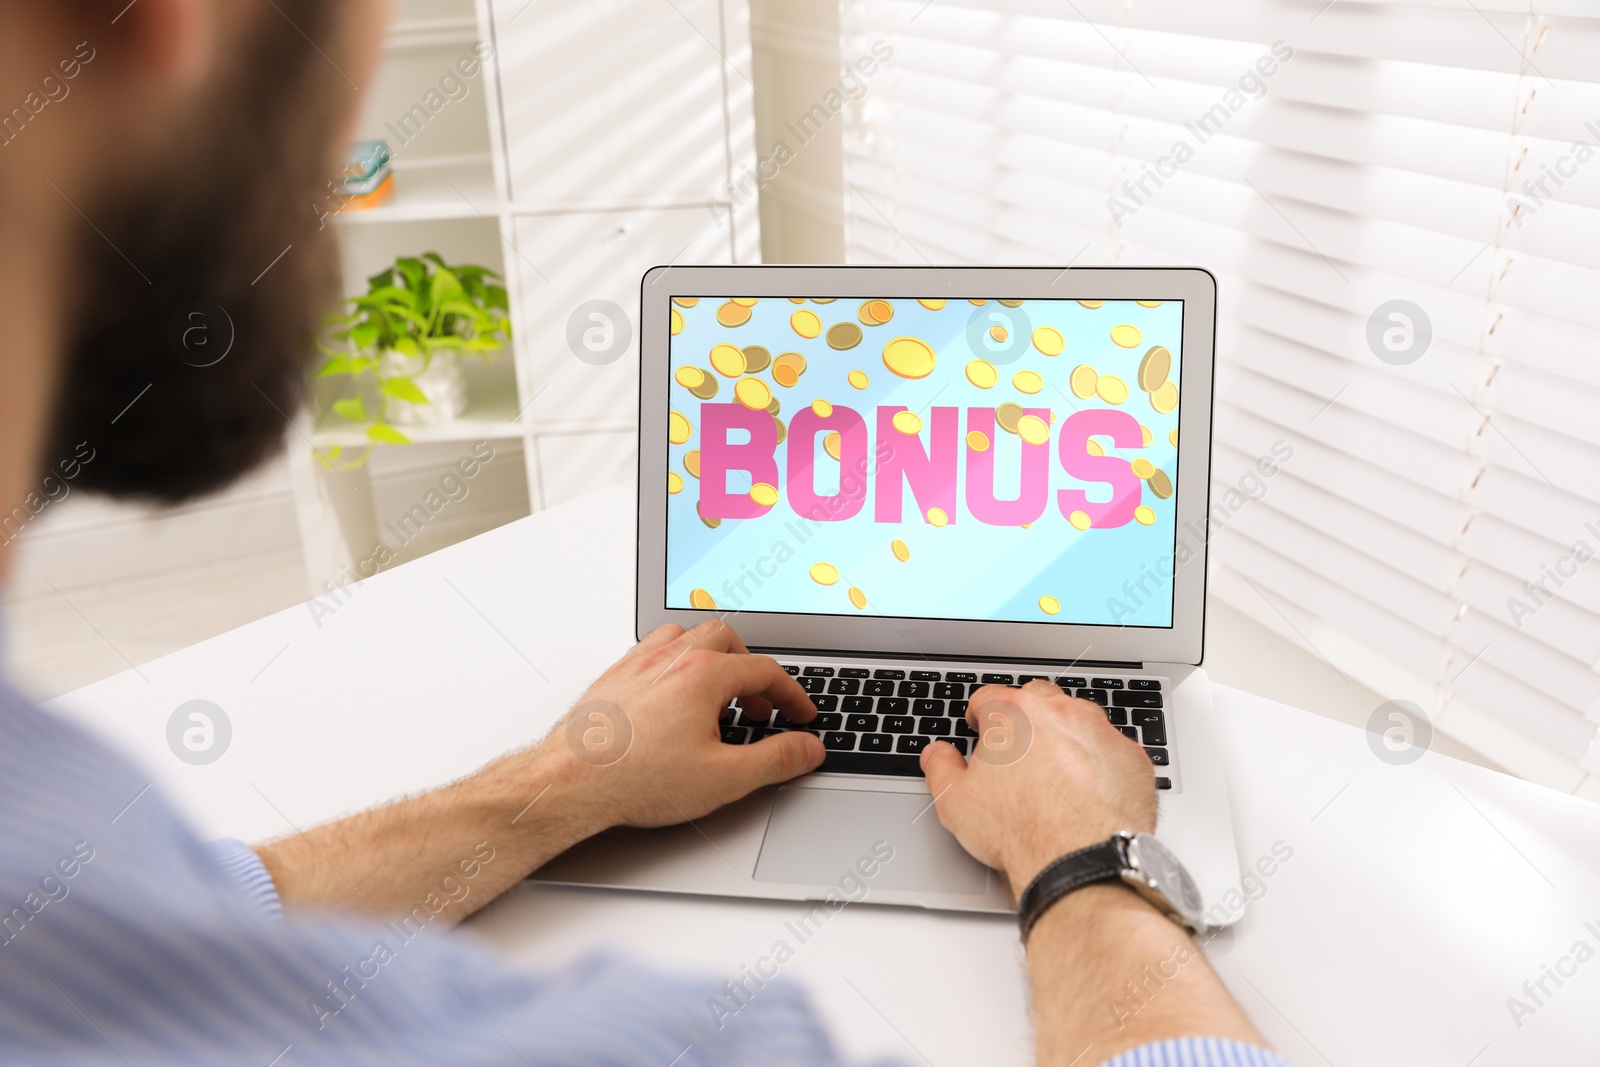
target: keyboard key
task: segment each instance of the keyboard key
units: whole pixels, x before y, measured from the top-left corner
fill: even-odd
[[[1138,732],[1133,726],[1121,726],[1117,728],[1127,737],[1137,743],[1139,740]]]
[[[1163,701],[1160,693],[1153,692],[1117,691],[1112,694],[1114,704],[1119,707],[1142,708],[1159,708],[1163,706]]]
[[[812,702],[819,711],[834,711],[838,709],[839,697],[827,694],[812,694],[811,697]]]
[[[912,698],[927,697],[930,691],[929,683],[924,681],[903,681],[898,684],[896,692],[897,696]]]
[[[1071,687],[1087,687],[1088,683],[1085,678],[1077,676],[1063,676],[1057,679],[1056,684],[1064,689]]]
[[[790,676],[795,676],[800,674],[800,668],[798,665],[786,664],[782,667]]]
[[[1168,743],[1164,727],[1164,722],[1158,720],[1153,722],[1140,722],[1138,717],[1142,712],[1133,711],[1134,723],[1138,725],[1142,733],[1144,744],[1152,746],[1164,746]],[[1153,714],[1150,712],[1144,712],[1141,714]]]
[[[1167,751],[1163,748],[1150,747],[1146,746],[1145,750],[1152,763],[1159,766],[1165,766],[1169,764],[1169,756]]]
[[[1161,686],[1159,680],[1155,679],[1133,679],[1128,682],[1128,688],[1135,690],[1159,690]]]
[[[883,733],[871,733],[860,736],[858,748],[862,751],[885,752],[893,751],[893,739],[891,735]]]
[[[941,716],[945,714],[945,703],[941,700],[924,698],[914,701],[912,710],[915,715],[921,716],[932,715]]]
[[[840,731],[843,726],[843,715],[838,713],[827,712],[818,714],[808,725],[808,729],[819,731]]]
[[[869,733],[878,731],[879,716],[867,714],[855,714],[846,716],[845,725],[846,729],[858,733]]]
[[[759,727],[751,730],[751,744],[767,738],[781,734],[782,730],[769,727]]]
[[[824,692],[826,685],[825,679],[817,677],[802,677],[798,679],[799,683],[804,690],[809,693],[815,694]]]
[[[919,670],[911,671],[909,676],[911,680],[930,682],[936,682],[941,680],[941,673],[937,671]]]
[[[974,739],[978,736],[976,732],[965,719],[956,719],[952,721],[954,736]]]
[[[953,683],[965,683],[969,684],[978,682],[977,674],[971,672],[960,672],[952,671],[945,674],[945,681]]]
[[[1043,681],[1051,681],[1052,679],[1047,676],[1039,675],[1028,674],[1024,675],[1019,675],[1017,685],[1024,685],[1036,680]]]
[[[1156,781],[1156,786],[1158,790],[1170,790],[1173,784],[1169,778],[1157,776]]]
[[[855,695],[859,693],[861,684],[859,680],[848,678],[835,678],[829,681],[827,691],[832,694],[847,695]]]
[[[939,699],[960,699],[966,697],[966,686],[960,683],[941,682],[932,687],[932,696]]]
[[[836,670],[832,667],[826,666],[808,665],[803,668],[802,674],[806,676],[828,678],[834,676]]]
[[[947,736],[951,734],[951,721],[943,717],[923,717],[918,720],[918,732],[924,735],[935,736]]]
[[[896,739],[896,753],[919,754],[925,748],[929,741],[927,737],[915,735],[902,735]]]
[[[842,773],[867,774],[912,777],[922,777],[919,759],[913,755],[898,755],[886,752],[829,752],[820,768],[821,770]]]
[[[873,696],[891,696],[894,691],[894,685],[892,681],[886,680],[870,680],[863,683],[862,691],[864,695]]]
[[[1124,688],[1124,683],[1121,679],[1111,678],[1094,678],[1091,683],[1093,687],[1105,689],[1120,689]]]
[[[787,716],[780,712],[774,712],[770,720],[769,725],[776,729],[783,730],[798,729],[805,728],[808,724],[801,724],[790,720]]]
[[[1077,690],[1076,696],[1080,698],[1090,700],[1103,706],[1110,704],[1109,695],[1105,689],[1097,688],[1084,688]]]
[[[908,699],[903,697],[882,697],[877,700],[875,710],[880,714],[893,714],[902,715],[907,713],[910,709],[910,703]]]
[[[887,680],[903,680],[906,676],[905,671],[900,669],[876,669],[873,673],[874,679]]]
[[[873,710],[874,698],[863,696],[844,697],[842,704],[842,711],[847,714],[852,713],[869,713]]]
[[[968,700],[950,700],[947,710],[947,714],[953,717],[964,718],[967,712],[969,704]]]
[[[1010,685],[1014,684],[1014,677],[1010,674],[992,673],[986,673],[981,676],[981,682],[986,685],[991,684],[1006,685]]]
[[[855,748],[856,734],[845,732],[827,732],[821,735],[825,749],[833,751],[849,751]]]
[[[724,743],[737,745],[745,743],[749,733],[745,728],[737,726],[724,726],[721,731],[721,738]]]
[[[722,710],[719,716],[719,725],[723,726],[727,726],[732,724],[737,713],[735,708],[730,707]]]
[[[915,728],[915,720],[908,716],[891,715],[883,717],[882,728],[885,732],[899,734],[911,733]]]
[[[964,756],[970,754],[970,749],[971,741],[967,738],[956,736],[958,737],[948,737],[940,739],[957,748]]]
[[[849,667],[841,667],[838,672],[839,676],[844,678],[863,679],[870,677],[870,672],[867,668]]]
[[[1106,712],[1108,719],[1112,724],[1120,727],[1129,725],[1127,710],[1119,708],[1107,708]]]

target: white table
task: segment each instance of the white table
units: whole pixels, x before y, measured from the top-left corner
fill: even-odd
[[[1600,807],[1439,755],[1399,768],[1376,759],[1363,732],[1222,686],[1216,690],[1242,864],[1252,863],[1281,841],[1294,850],[1236,929],[1213,943],[1209,954],[1252,1018],[1278,1049],[1302,1065],[1440,1064],[1449,1067],[1600,1062],[1600,959],[1588,961],[1517,1028],[1506,1003],[1581,940],[1600,952]],[[362,583],[331,616],[293,608],[68,695],[52,705],[118,743],[210,835],[270,837],[450,779],[542,734],[592,677],[631,643],[634,524],[630,496],[613,489],[520,521]],[[922,1058],[936,1066],[1030,1062],[1025,987],[1015,928],[1006,920],[867,906],[845,908],[783,971],[811,989],[846,1052]],[[604,945],[707,976],[708,992],[768,951],[799,905],[522,886],[468,925],[518,961],[544,968]],[[198,697],[214,701],[228,713],[235,733],[226,756],[204,768],[183,764],[166,749],[165,723],[178,704]]]

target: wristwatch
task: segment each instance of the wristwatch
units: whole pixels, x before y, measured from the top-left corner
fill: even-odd
[[[1206,929],[1201,914],[1203,903],[1198,887],[1176,856],[1150,834],[1119,831],[1105,842],[1069,853],[1045,867],[1029,884],[1019,898],[1018,917],[1024,942],[1034,925],[1049,907],[1072,891],[1092,884],[1119,879],[1172,919],[1195,933]]]

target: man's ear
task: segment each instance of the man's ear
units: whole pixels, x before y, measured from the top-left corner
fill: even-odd
[[[245,3],[233,0],[108,0],[98,5],[109,14],[107,41],[115,42],[113,62],[124,67],[127,72],[163,88],[188,89],[205,80],[221,50],[221,35],[225,32],[222,3],[239,8],[254,8],[260,0]]]

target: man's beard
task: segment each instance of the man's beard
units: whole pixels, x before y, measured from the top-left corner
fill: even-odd
[[[328,44],[338,5],[319,0],[280,1],[288,19],[269,9],[248,42],[249,54],[232,70],[199,121],[174,130],[173,151],[151,177],[83,209],[89,218],[78,259],[80,279],[45,462],[50,468],[92,449],[93,460],[80,466],[75,487],[171,504],[219,489],[277,451],[301,402],[322,316],[337,291],[337,248],[317,208],[332,210],[328,182],[337,175],[336,134],[356,92],[300,34]],[[117,183],[115,161],[108,162],[108,186]]]

